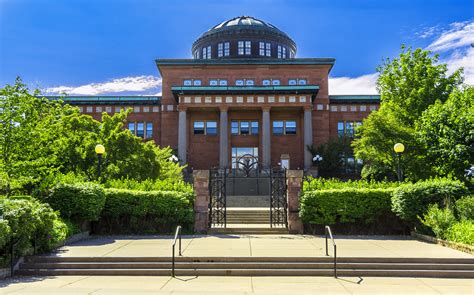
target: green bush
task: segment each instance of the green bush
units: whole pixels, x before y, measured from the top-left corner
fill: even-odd
[[[93,183],[81,183],[73,184],[61,183],[56,185],[45,199],[54,209],[59,211],[63,217],[77,221],[93,221],[98,219],[105,203],[104,189],[100,185]]]
[[[0,230],[3,236],[0,240],[0,251],[4,257],[9,254],[8,247],[11,241],[16,244],[16,255],[18,256],[32,253],[33,248],[33,242],[36,240],[37,251],[50,251],[57,243],[61,242],[66,238],[67,228],[60,218],[58,213],[54,212],[52,208],[47,204],[41,203],[37,200],[33,198],[26,199],[24,197],[20,199],[12,198],[4,198],[0,199],[0,213],[4,219],[0,224]],[[5,237],[2,233],[6,233]]]
[[[419,224],[419,219],[417,218],[427,212],[429,204],[437,204],[443,207],[452,202],[467,194],[467,190],[463,183],[455,180],[441,179],[431,179],[433,180],[422,181],[412,184],[403,184],[394,190],[392,200],[392,211],[402,219],[412,224]]]
[[[396,187],[400,184],[396,182],[392,182],[384,181],[378,182],[373,180],[369,181],[365,180],[351,180],[343,181],[339,179],[331,178],[327,179],[323,178],[315,178],[309,177],[304,181],[303,186],[303,192],[319,190],[335,189],[356,188],[365,188],[369,189],[384,188],[389,188]]]
[[[320,224],[333,224],[339,222],[343,223],[361,221],[369,223],[375,220],[375,218],[383,214],[390,212],[390,201],[392,189],[387,189],[377,188],[373,189],[363,188],[345,188],[343,189],[335,189],[307,191],[302,195],[300,202],[300,216],[305,223]]]
[[[462,220],[474,220],[474,196],[467,196],[469,197],[464,197],[456,201],[455,206],[458,217]]]
[[[461,220],[460,222],[456,222],[452,224],[450,228],[446,231],[445,237],[447,240],[468,245],[474,246],[474,220]]]
[[[420,219],[423,224],[431,228],[431,229],[436,236],[441,239],[446,239],[446,233],[451,226],[453,224],[457,221],[452,210],[449,208],[440,209],[438,204],[433,204],[429,206],[428,212],[424,214],[424,218]]]
[[[122,225],[124,231],[132,232],[157,231],[161,228],[168,230],[179,224],[189,228],[193,225],[193,206],[184,193],[169,191],[138,191],[119,189],[105,189],[106,200],[101,221],[108,221],[101,224],[118,222]]]

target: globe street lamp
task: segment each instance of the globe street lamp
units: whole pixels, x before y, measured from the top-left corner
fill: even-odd
[[[405,148],[403,144],[401,143],[396,143],[394,146],[394,150],[397,155],[397,174],[399,182],[400,182],[403,180],[403,176],[402,171],[400,166],[400,162],[401,154],[404,152]]]
[[[105,147],[102,145],[101,144],[97,144],[95,147],[95,151],[98,157],[98,178],[100,178],[101,172],[101,164],[102,156],[105,152]]]

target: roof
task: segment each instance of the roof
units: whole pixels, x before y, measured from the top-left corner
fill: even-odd
[[[161,96],[43,96],[51,100],[61,100],[67,103],[72,104],[154,104],[159,105],[161,101]]]
[[[241,58],[232,58],[228,59],[156,59],[155,61],[158,68],[161,74],[160,66],[170,66],[215,65],[330,65],[330,71],[335,62],[335,58],[293,58],[281,59],[259,58],[251,58],[247,59]]]
[[[329,95],[330,103],[380,103],[380,95]]]

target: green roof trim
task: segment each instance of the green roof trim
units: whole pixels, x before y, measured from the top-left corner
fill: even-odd
[[[51,100],[61,100],[67,103],[72,104],[154,104],[159,105],[161,101],[161,96],[43,96]]]
[[[380,95],[329,95],[329,99],[331,103],[380,103]]]

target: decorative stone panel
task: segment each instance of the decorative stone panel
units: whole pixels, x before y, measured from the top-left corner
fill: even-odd
[[[209,194],[209,180],[210,174],[209,170],[194,170],[193,173],[193,185],[194,191],[196,196],[194,204],[194,210],[195,218],[194,227],[194,231],[200,233],[206,233],[208,229],[208,222],[209,214],[208,216]]]
[[[288,229],[290,234],[303,234],[303,225],[300,219],[299,214],[299,202],[303,179],[303,170],[288,170],[286,175],[287,179],[287,191],[288,213]]]

